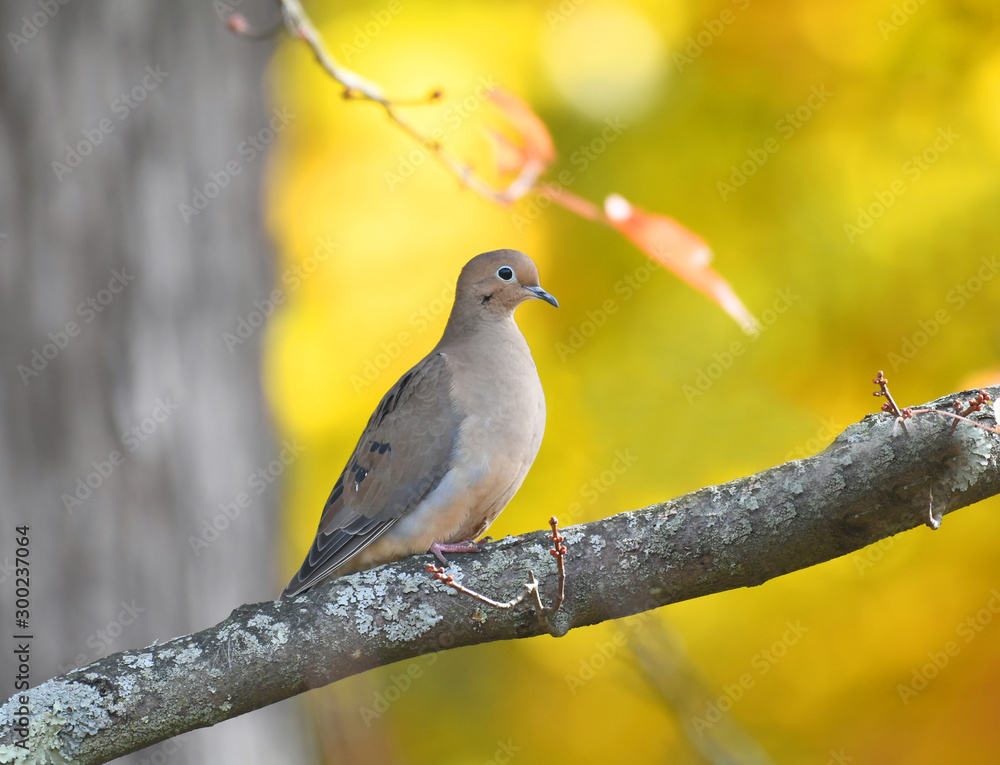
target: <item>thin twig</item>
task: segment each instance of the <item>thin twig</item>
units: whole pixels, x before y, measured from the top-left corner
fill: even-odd
[[[992,433],[1000,434],[1000,429],[991,428],[983,424],[967,418],[968,414],[981,410],[983,405],[991,401],[991,396],[987,391],[981,390],[976,398],[970,399],[966,408],[959,414],[963,407],[961,400],[955,400],[952,405],[956,411],[952,412],[936,409],[927,409],[899,408],[888,390],[888,381],[881,369],[872,382],[880,386],[880,390],[872,394],[877,397],[883,396],[887,398],[887,402],[883,403],[881,410],[896,415],[896,422],[907,432],[904,420],[912,418],[918,414],[934,414],[955,419],[948,434],[953,434],[959,422],[962,421]]]
[[[521,603],[530,592],[537,591],[537,583],[532,572],[530,572],[529,582],[524,585],[527,590],[517,597],[507,602],[499,602],[466,587],[455,581],[454,574],[446,574],[444,567],[437,567],[432,564],[428,563],[426,567],[427,571],[433,574],[435,579],[476,600],[498,609],[507,610]]]
[[[549,619],[559,611],[565,599],[565,590],[566,576],[564,560],[568,549],[563,543],[566,539],[559,534],[557,517],[552,516],[549,522],[552,532],[549,536],[553,546],[549,553],[557,559],[558,579],[558,589],[556,598],[551,607],[546,609],[541,599],[539,584],[532,569],[528,571],[528,582],[524,584],[525,591],[511,601],[501,602],[490,598],[455,581],[454,575],[446,573],[445,569],[430,563],[426,564],[426,570],[434,575],[435,579],[478,601],[495,608],[507,610],[521,603],[530,593],[533,597],[537,616],[544,629],[551,632]]]
[[[956,421],[950,429],[952,434],[959,421],[964,422],[992,433],[1000,434],[1000,429],[992,428],[963,416],[955,413],[934,409],[913,409],[909,411],[913,414],[934,414],[946,417],[952,418]]]
[[[972,424],[982,427],[979,423],[966,419],[967,415],[982,409],[982,405],[988,403],[991,399],[990,395],[987,391],[981,390],[975,398],[969,400],[967,406],[963,411],[962,402],[956,398],[952,405],[956,412],[954,421],[950,430],[949,435],[953,434],[959,422],[963,420]],[[988,428],[984,428],[993,432],[1000,432]],[[942,412],[942,414],[951,414]]]
[[[565,584],[566,580],[565,563],[565,557],[567,553],[567,548],[563,543],[566,539],[558,533],[558,520],[554,515],[549,521],[552,531],[550,538],[552,540],[553,548],[549,553],[556,558],[558,571],[558,589],[556,598],[550,610],[548,611],[547,616],[552,616],[560,609],[565,599]]]
[[[912,411],[908,409],[901,410],[897,405],[890,393],[888,389],[888,381],[881,369],[876,377],[871,381],[879,386],[881,390],[873,393],[875,397],[883,396],[888,399],[881,407],[882,410],[896,415],[896,421],[902,428],[904,433],[908,433],[904,420],[909,417],[912,417]]]
[[[398,107],[424,105],[439,100],[443,95],[440,89],[433,90],[428,97],[408,100],[389,99],[379,86],[340,64],[327,49],[321,36],[298,0],[277,0],[286,29],[293,38],[300,39],[311,49],[317,62],[330,76],[344,88],[342,96],[347,99],[372,102],[382,107],[389,119],[430,154],[465,186],[486,199],[502,205],[510,205],[534,189],[542,172],[546,169],[546,164],[538,159],[529,159],[520,170],[519,174],[504,188],[496,188],[476,174],[472,168],[445,150],[439,142],[427,137],[400,115]],[[227,20],[227,27],[245,37],[258,38],[274,32],[253,32],[242,14],[233,14]]]

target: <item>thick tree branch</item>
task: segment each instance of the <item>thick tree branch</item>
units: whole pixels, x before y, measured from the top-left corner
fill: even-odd
[[[823,453],[646,508],[566,529],[568,579],[565,602],[548,624],[553,634],[716,592],[760,584],[772,578],[835,558],[1000,492],[1000,436],[962,421],[950,435],[951,421],[928,412],[909,419],[907,435],[895,427],[893,414],[873,414],[849,428]],[[0,708],[0,763],[38,761],[104,762],[191,729],[204,727],[376,666],[455,647],[542,634],[544,630],[528,599],[516,608],[495,611],[434,580],[423,570],[428,558],[419,556],[324,584],[293,600],[241,606],[222,624],[160,645],[119,653],[39,685]],[[557,571],[546,532],[540,531],[491,544],[483,554],[464,558],[447,569],[470,587],[503,600],[522,592],[529,568],[539,573],[547,601],[554,599]],[[31,720],[27,751],[13,746],[20,740],[14,726],[23,705]],[[969,418],[996,428],[992,403]],[[925,408],[953,412],[954,395],[929,403]],[[988,389],[995,401],[1000,388]]]

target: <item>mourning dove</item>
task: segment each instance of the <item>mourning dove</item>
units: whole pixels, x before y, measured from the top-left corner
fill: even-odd
[[[380,401],[324,507],[314,541],[303,564],[281,595],[290,599],[324,579],[373,567],[414,554],[431,552],[444,562],[443,553],[478,551],[473,541],[485,532],[520,487],[540,447],[545,425],[545,397],[527,344],[513,318],[514,309],[527,300],[540,299],[558,307],[558,301],[539,286],[538,270],[532,260],[522,252],[504,249],[480,254],[468,262],[458,278],[454,305],[442,337],[430,353],[400,378]]]

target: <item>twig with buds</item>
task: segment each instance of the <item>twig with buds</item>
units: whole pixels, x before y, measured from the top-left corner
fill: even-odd
[[[528,582],[524,584],[525,591],[511,600],[503,602],[492,599],[455,581],[454,575],[446,573],[444,568],[428,563],[426,569],[437,580],[459,592],[491,607],[503,610],[507,610],[520,604],[529,594],[533,597],[538,618],[544,628],[549,629],[549,619],[559,611],[565,599],[565,588],[566,576],[564,560],[568,549],[563,543],[566,539],[559,534],[557,518],[553,516],[549,522],[553,532],[548,536],[552,541],[553,548],[549,553],[557,559],[558,575],[558,590],[556,598],[552,606],[546,610],[542,602],[538,582],[532,569],[528,573]]]
[[[400,115],[398,108],[402,106],[426,105],[442,99],[443,91],[435,89],[425,97],[406,101],[386,97],[379,86],[340,64],[328,51],[321,36],[298,0],[277,0],[285,28],[292,37],[303,41],[311,50],[320,66],[345,89],[341,95],[346,99],[372,102],[382,107],[389,119],[428,152],[466,187],[493,202],[508,205],[524,196],[534,188],[540,175],[545,169],[545,163],[530,160],[524,164],[516,178],[503,188],[495,188],[476,174],[471,167],[444,150],[440,143],[424,135]],[[227,27],[236,34],[256,40],[274,34],[280,25],[260,31],[253,31],[243,14],[235,13],[227,18]]]
[[[905,419],[913,417],[912,410],[908,409],[901,410],[896,403],[888,389],[888,381],[885,377],[883,371],[879,370],[877,377],[873,379],[873,383],[879,385],[880,389],[872,394],[876,397],[883,396],[888,400],[882,405],[881,410],[896,415],[896,423],[902,427],[903,432],[909,434],[906,428]]]
[[[951,405],[956,412],[949,412],[936,409],[927,409],[899,408],[889,392],[888,387],[888,380],[884,376],[883,372],[879,370],[878,375],[872,382],[880,386],[880,390],[873,393],[875,397],[883,396],[889,399],[881,406],[881,410],[896,415],[896,421],[907,433],[904,420],[912,418],[919,414],[933,414],[954,419],[949,434],[953,434],[959,422],[964,422],[992,433],[1000,434],[1000,429],[992,428],[968,418],[967,415],[981,410],[983,406],[991,401],[991,397],[988,392],[981,390],[975,398],[969,399],[966,406],[957,398]]]

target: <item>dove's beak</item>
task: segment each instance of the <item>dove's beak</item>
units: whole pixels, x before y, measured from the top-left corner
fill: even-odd
[[[539,286],[529,286],[524,288],[536,298],[544,301],[558,308],[559,304],[556,298],[547,292]]]

